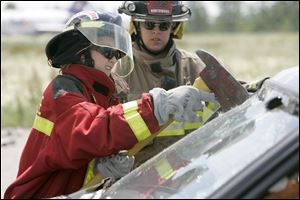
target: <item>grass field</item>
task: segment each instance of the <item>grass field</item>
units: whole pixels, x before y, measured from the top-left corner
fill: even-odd
[[[52,35],[43,35],[39,36],[24,36],[20,37],[12,36],[1,36],[1,127],[31,127],[35,113],[38,107],[42,92],[49,82],[59,71],[49,67],[44,52],[45,45]],[[176,41],[178,47],[191,51],[202,49],[209,51],[215,55],[224,63],[226,67],[237,79],[246,81],[257,80],[267,76],[272,76],[283,69],[293,66],[299,65],[299,33],[268,33],[246,34],[237,33],[229,34],[205,33],[207,34],[201,34],[185,35],[183,40]]]

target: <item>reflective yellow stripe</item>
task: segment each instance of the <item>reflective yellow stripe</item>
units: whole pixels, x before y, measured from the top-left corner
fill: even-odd
[[[210,101],[206,107],[204,107],[203,112],[203,117],[202,115],[203,121],[204,122],[205,122],[217,111],[220,106],[219,104],[211,102]]]
[[[244,86],[248,89],[257,89],[257,81],[252,82],[248,83]]]
[[[33,124],[33,128],[49,136],[50,136],[54,125],[54,123],[47,119],[39,116],[37,114],[36,116]]]
[[[183,123],[175,121],[173,122],[166,128],[157,135],[157,137],[167,136],[184,135],[185,133],[183,127]]]
[[[202,122],[196,122],[192,123],[184,123],[184,130],[198,129],[202,124]]]
[[[185,135],[185,131],[188,130],[196,129],[200,127],[202,125],[202,121],[200,121],[192,123],[184,122],[185,123],[181,122],[174,121],[173,123],[160,133],[157,137],[168,136],[172,136]],[[202,118],[203,112],[204,111],[199,111],[198,114],[199,117]]]
[[[257,84],[255,83],[251,83],[249,86],[249,88],[254,89],[256,89],[257,88]]]
[[[165,158],[161,160],[154,165],[157,172],[161,178],[168,179],[174,175],[175,173],[175,172],[172,168],[169,162],[168,162]]]
[[[124,116],[129,125],[136,137],[138,141],[141,141],[151,136],[151,134],[146,124],[139,113],[137,112],[138,108],[137,101],[133,101],[123,104]]]
[[[94,169],[95,159],[93,159],[93,160],[89,162],[87,170],[84,181],[83,186],[83,187],[87,184],[93,179],[94,175]]]
[[[157,135],[157,137],[172,136],[186,135],[185,134],[185,133],[184,129],[178,129],[176,130],[165,130],[161,131],[161,133]]]
[[[211,110],[215,110],[215,109],[217,106],[217,104],[212,102],[208,102],[207,106],[205,106]]]
[[[208,119],[214,112],[214,111],[206,107],[203,109],[203,119],[204,121],[208,120]]]
[[[218,108],[220,106],[217,104],[212,102],[208,102],[207,106],[204,107],[203,110],[198,111],[198,116],[203,120],[192,123],[184,122],[186,123],[175,122],[177,121],[174,122],[159,134],[157,137],[168,136],[184,135],[185,133],[185,131],[189,130],[198,129],[201,125],[202,127],[203,123],[207,121],[214,113]]]

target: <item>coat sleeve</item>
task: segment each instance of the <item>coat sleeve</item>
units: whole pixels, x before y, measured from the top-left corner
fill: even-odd
[[[59,111],[52,135],[52,140],[58,148],[56,151],[57,165],[63,160],[71,163],[64,163],[63,166],[73,165],[77,160],[80,165],[81,161],[85,161],[97,157],[107,156],[117,152],[120,150],[129,149],[135,145],[138,141],[133,131],[124,117],[124,110],[122,104],[110,107],[106,109],[98,105],[85,101],[83,101],[82,96],[75,93],[66,93],[56,100],[56,104],[61,106],[66,102],[71,103],[68,109]],[[142,98],[137,101],[138,109],[137,110],[151,133],[153,133],[159,130],[159,125],[153,113],[153,107],[150,95],[148,94],[143,94]]]

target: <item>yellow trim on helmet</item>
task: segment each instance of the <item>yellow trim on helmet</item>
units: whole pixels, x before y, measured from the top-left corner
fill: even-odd
[[[104,23],[97,21],[89,21],[87,22],[82,22],[79,27],[80,28],[100,28],[105,25],[104,24]],[[76,26],[72,25],[67,27],[63,30],[63,32],[75,29],[75,27]]]

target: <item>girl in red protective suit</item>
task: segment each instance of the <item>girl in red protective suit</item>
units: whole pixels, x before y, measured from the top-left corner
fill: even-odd
[[[103,13],[92,11],[84,11],[74,15],[67,23],[65,30],[50,40],[46,47],[46,53],[49,63],[52,67],[59,68],[61,73],[50,83],[44,92],[41,103],[28,139],[22,154],[16,180],[8,187],[5,193],[5,198],[47,198],[72,193],[80,189],[88,179],[89,165],[93,159],[108,156],[125,149],[129,149],[134,145],[159,130],[160,126],[169,119],[169,115],[173,115],[178,120],[194,120],[197,112],[192,112],[203,105],[199,103],[204,97],[196,89],[186,86],[168,92],[158,88],[144,94],[141,99],[121,105],[116,96],[116,91],[113,77],[124,77],[132,71],[132,56],[130,34],[120,26],[121,16],[108,13]],[[122,68],[122,62],[126,62],[126,68]]]

